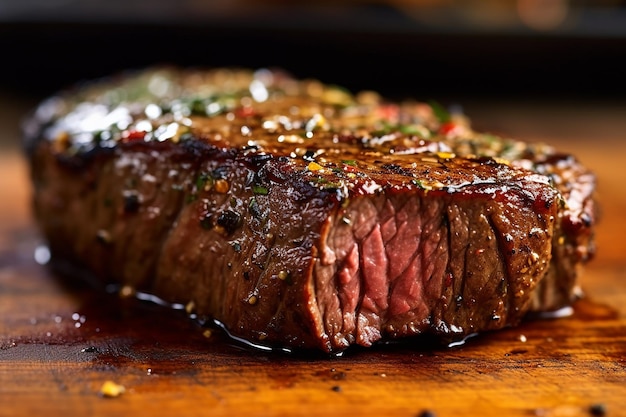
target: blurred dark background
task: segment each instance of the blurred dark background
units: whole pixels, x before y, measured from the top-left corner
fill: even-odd
[[[298,77],[313,77],[354,90],[365,88],[379,90],[387,96],[452,99],[467,97],[496,98],[582,98],[620,100],[626,96],[626,1],[528,0],[455,1],[449,0],[344,0],[309,2],[230,0],[203,1],[199,0],[0,0],[0,90],[32,97],[44,96],[77,81],[128,69],[158,64],[212,66],[283,67]]]

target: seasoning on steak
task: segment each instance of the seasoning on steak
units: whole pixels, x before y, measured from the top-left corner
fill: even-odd
[[[259,70],[158,68],[112,77],[60,93],[41,104],[25,127],[34,187],[34,212],[54,257],[80,264],[103,283],[118,283],[194,309],[197,315],[217,320],[233,335],[261,345],[340,352],[352,345],[369,346],[378,341],[420,334],[456,337],[517,324],[529,311],[551,311],[572,303],[579,268],[593,254],[594,176],[572,156],[561,154],[546,145],[524,143],[473,131],[464,117],[443,112],[437,105],[408,101],[392,104],[371,91],[355,95],[314,80],[295,80],[280,71]]]

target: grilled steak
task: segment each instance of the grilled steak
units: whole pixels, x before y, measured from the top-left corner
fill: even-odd
[[[34,186],[34,212],[54,257],[83,266],[97,279],[152,294],[221,323],[231,334],[261,345],[340,352],[352,345],[369,346],[378,341],[426,333],[448,338],[517,324],[530,311],[552,311],[572,303],[579,267],[593,255],[594,176],[574,158],[544,145],[526,143],[475,132],[462,115],[450,115],[436,105],[410,101],[391,103],[372,92],[353,93],[312,80],[295,80],[280,71],[261,70],[160,68],[123,74],[60,93],[41,104],[24,127]]]

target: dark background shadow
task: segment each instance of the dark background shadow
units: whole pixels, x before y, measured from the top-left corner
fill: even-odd
[[[467,2],[426,0],[308,2],[248,1],[83,0],[15,1],[0,2],[0,90],[31,97],[42,97],[75,82],[127,69],[159,64],[202,66],[282,67],[298,77],[313,77],[329,83],[340,84],[352,90],[375,89],[394,98],[409,96],[424,99],[454,100],[465,97],[535,99],[539,98],[620,100],[626,97],[626,5],[620,1],[581,2],[562,0],[473,1]]]

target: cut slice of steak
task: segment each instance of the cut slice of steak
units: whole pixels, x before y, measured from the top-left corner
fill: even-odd
[[[539,144],[528,144],[473,131],[464,117],[445,113],[438,106],[417,102],[388,103],[372,91],[355,94],[312,80],[295,80],[280,71],[261,70],[156,68],[99,80],[62,93],[42,103],[24,126],[34,185],[34,212],[54,257],[68,260],[89,270],[98,280],[153,294],[171,303],[181,303],[200,316],[217,320],[233,335],[261,345],[340,352],[352,345],[369,346],[380,340],[429,333],[449,338],[516,325],[530,311],[548,311],[567,306],[573,301],[579,267],[593,255],[594,176],[573,157]]]

